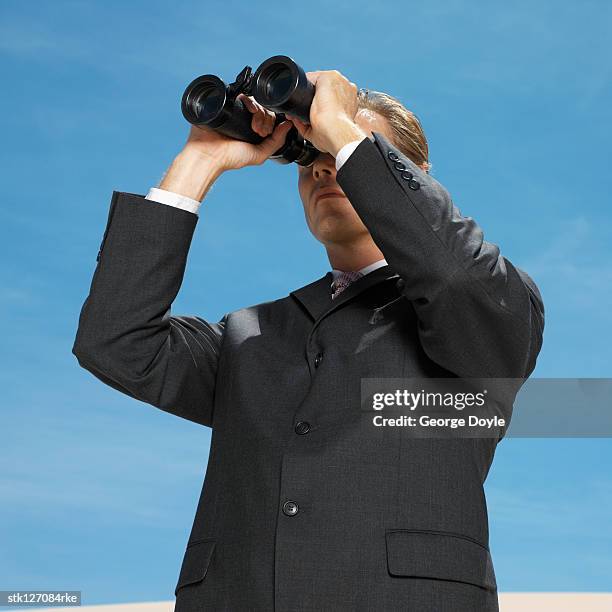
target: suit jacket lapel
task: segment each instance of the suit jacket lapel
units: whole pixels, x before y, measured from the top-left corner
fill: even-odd
[[[378,268],[353,282],[334,299],[331,298],[331,285],[333,278],[331,271],[326,273],[322,278],[289,293],[303,305],[315,321],[328,315],[342,305],[353,299],[369,287],[389,279],[399,279],[399,275],[388,265]]]

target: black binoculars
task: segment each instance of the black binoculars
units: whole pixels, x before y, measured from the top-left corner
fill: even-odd
[[[184,117],[191,124],[208,128],[235,139],[255,144],[259,143],[265,139],[251,129],[252,114],[237,96],[242,93],[254,97],[259,104],[276,114],[275,126],[285,120],[285,113],[290,113],[305,123],[309,123],[309,112],[316,88],[307,78],[303,69],[288,56],[278,55],[265,60],[252,74],[252,67],[246,66],[237,76],[235,82],[227,85],[216,75],[208,74],[198,77],[187,86],[182,97],[181,108]],[[270,158],[282,164],[295,163],[309,167],[320,153],[313,144],[301,137],[294,126],[287,134],[285,142]]]

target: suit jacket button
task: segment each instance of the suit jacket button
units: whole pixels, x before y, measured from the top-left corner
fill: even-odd
[[[395,169],[400,171],[404,171],[406,168],[404,164],[400,161],[396,161],[394,164]]]
[[[308,433],[310,430],[310,426],[309,422],[301,421],[296,424],[296,425],[294,429],[296,433],[302,435]]]
[[[420,187],[420,183],[417,181],[413,179],[410,179],[408,183],[409,188],[413,190],[418,190]]]
[[[283,513],[288,516],[293,516],[298,513],[299,508],[297,503],[293,501],[286,501],[283,505],[282,510],[283,508]]]
[[[317,353],[316,357],[315,355],[314,363],[315,367],[318,367],[320,364],[323,358],[323,353]]]
[[[406,170],[401,173],[401,175],[402,179],[407,180],[409,180],[413,178],[413,174],[410,171]]]
[[[393,161],[397,161],[400,159],[394,151],[388,151],[388,157]]]

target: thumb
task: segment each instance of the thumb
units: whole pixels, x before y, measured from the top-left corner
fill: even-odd
[[[290,121],[285,120],[276,126],[271,134],[267,137],[258,145],[262,151],[267,156],[271,155],[282,146],[290,129],[291,129],[292,125]]]

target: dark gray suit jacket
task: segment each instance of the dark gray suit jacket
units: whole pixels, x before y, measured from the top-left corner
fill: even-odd
[[[81,366],[115,389],[178,416],[212,428],[211,447],[204,484],[176,587],[176,611],[334,611],[413,610],[421,612],[497,611],[497,587],[488,544],[488,520],[483,485],[495,451],[497,439],[411,439],[388,430],[368,438],[359,423],[361,377],[529,377],[541,347],[545,313],[540,293],[531,278],[500,254],[473,219],[461,215],[442,185],[415,165],[379,132],[371,139],[365,138],[337,173],[337,180],[389,263],[356,281],[332,302],[330,292],[331,272],[282,298],[230,312],[217,322],[171,314],[171,306],[181,286],[197,215],[131,194],[115,192],[90,291],[81,313],[73,351]]]

